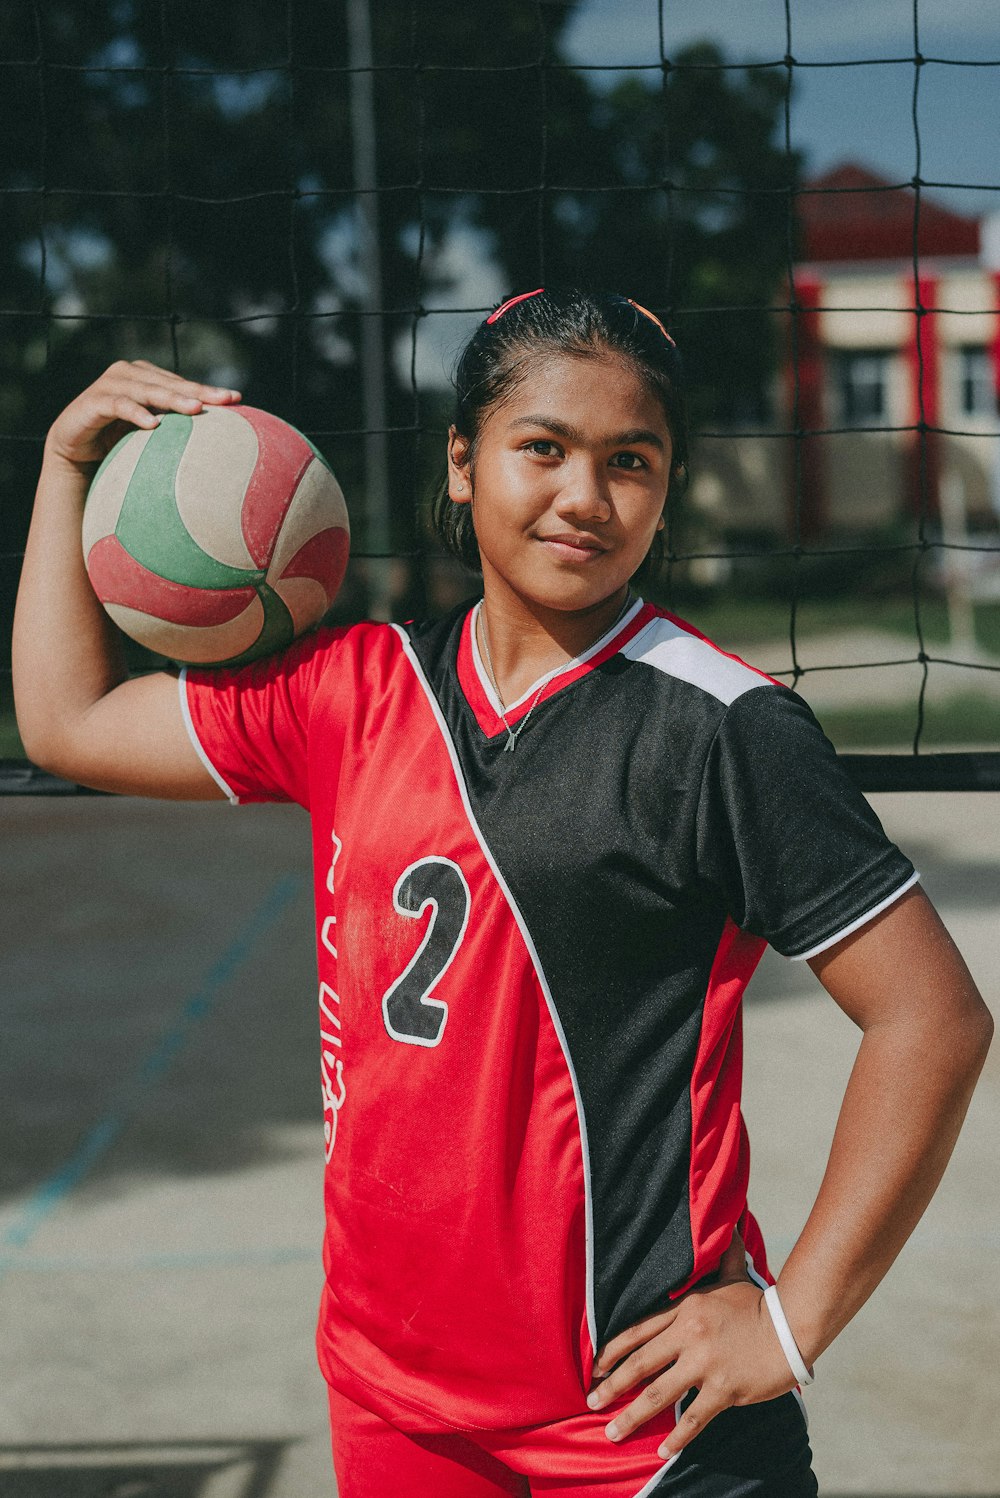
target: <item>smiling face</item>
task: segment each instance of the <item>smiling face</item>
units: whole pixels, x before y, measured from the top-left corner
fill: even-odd
[[[449,441],[449,492],[454,502],[471,504],[488,604],[521,605],[530,611],[591,612],[612,599],[622,600],[629,580],[645,559],[656,531],[661,528],[671,468],[672,442],[661,402],[625,360],[611,353],[585,357],[554,354],[537,359],[509,397],[486,417],[471,456],[469,440],[453,431]]]

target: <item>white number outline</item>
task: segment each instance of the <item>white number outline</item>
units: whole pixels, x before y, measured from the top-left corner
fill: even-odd
[[[324,981],[320,981],[319,993],[321,1050],[321,1087],[324,1112],[325,1151],[327,1163],[331,1160],[336,1142],[339,1113],[346,1098],[346,1087],[343,1077],[343,1061],[328,1046],[342,1047],[341,1022],[328,1001],[340,1006],[339,995]],[[335,895],[335,869],[343,847],[342,841],[331,828],[331,837],[334,850],[326,878],[326,888],[331,895]],[[329,915],[324,921],[321,933],[322,944],[333,957],[337,957],[337,949],[330,934],[337,922],[336,915]],[[328,1021],[330,1028],[324,1028],[324,1020]],[[325,1117],[329,1109],[329,1120]]]
[[[429,997],[431,993],[449,969],[462,942],[468,927],[471,910],[471,894],[467,880],[460,866],[449,858],[439,855],[428,855],[417,860],[407,866],[396,881],[393,892],[393,904],[397,913],[411,920],[420,920],[430,906],[432,913],[422,940],[407,966],[386,991],[382,999],[382,1011],[385,1027],[390,1037],[402,1043],[432,1048],[440,1044],[447,1022],[449,1007],[446,1001]],[[419,1004],[444,1011],[440,1028],[435,1038],[421,1037],[396,1030],[390,1021],[388,1007],[391,998],[413,969],[422,956],[432,937],[439,909],[438,901],[432,896],[427,896],[415,912],[400,905],[400,891],[404,881],[417,869],[426,865],[446,865],[458,874],[465,896],[465,906],[461,928],[444,963],[437,971],[418,999]]]

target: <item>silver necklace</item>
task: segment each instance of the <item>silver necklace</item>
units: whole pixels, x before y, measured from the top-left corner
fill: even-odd
[[[478,621],[481,626],[481,634],[488,674],[497,699],[500,704],[500,716],[508,735],[503,752],[514,752],[517,741],[527,724],[544,688],[552,676],[544,676],[537,687],[527,711],[516,728],[512,728],[507,718],[505,706],[498,684],[490,650],[485,612],[484,606],[480,605]],[[624,604],[616,618],[605,633],[610,633],[622,619],[633,601],[629,590]]]

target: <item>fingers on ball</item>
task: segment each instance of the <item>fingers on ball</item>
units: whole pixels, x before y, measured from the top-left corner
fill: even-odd
[[[240,392],[232,389],[194,381],[144,360],[118,360],[109,367],[104,377],[117,386],[124,384],[129,392],[153,404],[174,408],[177,402],[200,406],[206,401],[218,402],[239,399]]]
[[[155,426],[159,423],[160,417],[140,403],[128,397],[120,397],[113,402],[113,414],[115,418],[137,426],[150,428]]]

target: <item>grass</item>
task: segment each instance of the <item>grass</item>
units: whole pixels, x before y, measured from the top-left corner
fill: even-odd
[[[680,602],[675,611],[724,647],[748,646],[790,637],[790,606],[788,600],[752,598],[741,599],[729,592],[727,596]],[[916,628],[912,600],[891,594],[880,596],[825,598],[801,598],[796,610],[796,639],[804,640],[832,632],[862,628],[895,634],[912,644],[916,655]],[[920,619],[926,645],[939,647],[949,643],[948,615],[944,601],[936,597],[921,602]],[[1000,657],[1000,604],[978,604],[975,609],[976,640],[979,647]]]
[[[913,702],[904,704],[877,704],[826,711],[819,715],[824,731],[839,750],[880,749],[907,752],[911,749],[917,722],[917,704]],[[971,693],[963,693],[949,699],[946,704],[927,704],[920,741],[920,751],[970,746],[1000,750],[1000,702]]]

